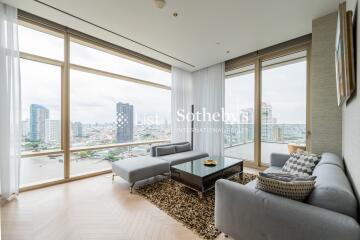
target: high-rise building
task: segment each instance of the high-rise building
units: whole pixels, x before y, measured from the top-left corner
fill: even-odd
[[[248,108],[244,111],[247,113],[247,142],[249,141],[253,141],[254,139],[254,116],[254,112],[253,108]]]
[[[264,102],[262,103],[261,116],[261,140],[264,141],[271,141],[272,131],[272,119],[273,121],[272,114],[272,108],[271,104],[268,104]]]
[[[59,144],[61,140],[61,124],[60,120],[52,120],[48,119],[46,120],[45,121],[45,141],[46,143]]]
[[[272,140],[276,142],[283,142],[283,129],[278,126],[274,126],[272,129]]]
[[[25,119],[27,120],[23,120],[21,126],[22,130],[21,128],[22,132],[22,137],[28,137],[30,133],[30,123],[29,119]]]
[[[117,112],[117,120],[116,118],[117,126],[117,131],[116,135],[117,141],[118,143],[131,142],[133,141],[134,128],[133,117],[133,105],[127,104],[129,103],[124,103],[118,102],[116,106]]]
[[[83,135],[83,127],[81,122],[76,122],[72,123],[72,136],[75,137],[82,137]]]
[[[49,119],[49,110],[43,106],[36,104],[31,104],[30,107],[30,138],[35,141],[45,141],[46,134],[45,132],[45,128],[46,120]]]

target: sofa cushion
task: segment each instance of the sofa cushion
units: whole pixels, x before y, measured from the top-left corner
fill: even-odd
[[[286,161],[284,167],[283,165],[282,171],[293,174],[310,175],[311,175],[315,167],[318,163],[320,160],[321,156],[319,155],[314,154],[298,153],[291,153],[290,156],[289,160]]]
[[[187,144],[175,145],[176,154],[177,153],[188,151],[191,151],[191,144],[189,143],[185,143]]]
[[[150,150],[150,154],[152,157],[156,157],[156,149],[159,147],[169,146],[180,145],[185,144],[190,142],[178,142],[180,143],[176,143],[164,144],[152,146]]]
[[[252,181],[251,181],[244,186],[248,188],[251,189],[256,189],[256,187],[257,179],[256,179]]]
[[[283,167],[286,162],[290,157],[290,155],[289,154],[279,153],[271,153],[270,156],[270,167]]]
[[[164,146],[160,147],[157,147],[156,150],[156,156],[162,156],[176,153],[176,151],[175,146]]]
[[[357,219],[357,202],[348,179],[342,169],[336,165],[332,164],[323,164],[316,167],[313,173],[313,175],[317,177],[315,187],[309,197],[307,201],[309,204],[317,206],[323,208],[341,213],[352,217]]]
[[[344,166],[343,160],[335,154],[331,153],[323,153],[320,161],[317,166],[319,166],[325,164],[331,164],[335,165],[339,167],[343,170],[345,169]]]
[[[202,158],[210,156],[206,153],[193,151],[187,151],[185,152],[177,153],[169,155],[161,156],[157,157],[159,158],[169,163],[171,164],[169,165],[174,165],[186,162],[193,160]]]

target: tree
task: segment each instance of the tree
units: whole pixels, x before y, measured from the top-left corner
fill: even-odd
[[[119,160],[119,157],[115,155],[117,154],[111,151],[109,151],[107,155],[104,159],[112,162]]]
[[[93,152],[91,151],[83,151],[79,152],[79,154],[80,158],[87,158],[93,156]]]

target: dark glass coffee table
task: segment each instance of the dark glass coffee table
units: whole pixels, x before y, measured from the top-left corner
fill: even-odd
[[[242,178],[243,172],[243,160],[226,157],[216,156],[212,156],[203,158],[184,163],[179,164],[171,166],[171,179],[176,181],[186,186],[187,187],[197,191],[201,199],[203,194],[203,193],[214,187],[215,183],[218,179],[225,178],[229,178],[237,174]],[[217,166],[204,166],[203,161],[208,159],[217,160]]]

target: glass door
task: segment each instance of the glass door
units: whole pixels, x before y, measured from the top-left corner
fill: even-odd
[[[242,159],[249,161],[254,161],[254,114],[255,92],[255,76],[254,65],[250,65],[231,72],[227,72],[225,83],[225,113],[224,138],[225,156]]]
[[[287,153],[306,148],[306,126],[307,112],[306,108],[307,70],[306,50],[281,57],[261,62],[261,163],[267,165],[270,161],[270,154],[274,152],[279,153]]]

